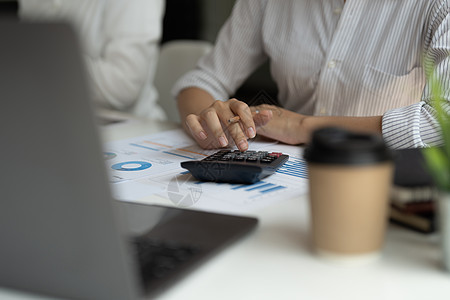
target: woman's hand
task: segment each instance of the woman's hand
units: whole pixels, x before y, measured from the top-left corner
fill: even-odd
[[[270,105],[260,105],[251,107],[251,111],[260,111],[254,117],[258,134],[289,144],[299,144],[308,143],[314,130],[325,127],[340,127],[351,131],[365,133],[372,133],[381,134],[381,128],[382,116],[358,117],[334,116],[308,116],[292,112],[282,108]],[[258,120],[258,116],[268,111],[272,111],[272,116],[269,122],[263,124]]]
[[[289,144],[299,144],[309,142],[309,132],[305,130],[302,123],[306,116],[272,105],[263,104],[263,105],[254,106],[250,107],[252,112],[259,112],[253,115],[258,134],[276,140]]]
[[[203,149],[211,149],[224,147],[235,144],[241,152],[248,149],[248,144],[247,139],[255,137],[256,133],[256,128],[250,108],[245,103],[233,98],[227,101],[222,101],[216,100],[208,107],[204,109],[198,114],[190,114],[186,116],[185,123],[192,136]],[[237,115],[239,120],[229,122]]]

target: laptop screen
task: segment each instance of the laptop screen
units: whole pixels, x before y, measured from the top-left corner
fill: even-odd
[[[153,293],[177,279],[193,266],[246,233],[256,225],[256,219],[112,201],[99,134],[95,122],[80,47],[76,36],[69,26],[62,24],[33,24],[0,22],[0,35],[2,39],[0,50],[0,94],[2,105],[0,112],[1,163],[3,170],[1,183],[2,199],[0,206],[0,286],[65,298],[88,299],[133,299],[141,296],[143,282],[148,292]]]

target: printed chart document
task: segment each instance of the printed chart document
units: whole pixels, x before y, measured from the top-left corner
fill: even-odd
[[[157,195],[167,201],[167,205],[226,213],[245,214],[267,206],[275,202],[301,195],[307,192],[307,175],[306,164],[302,157],[303,149],[297,146],[282,145],[272,141],[258,140],[249,141],[249,150],[282,152],[290,156],[289,160],[274,174],[255,184],[234,184],[207,182],[201,182],[192,177],[188,171],[180,167],[180,162],[188,160],[200,160],[218,150],[202,150],[181,128],[156,134],[111,142],[104,145],[104,158],[109,172],[110,180],[114,195],[117,199],[127,201],[145,202],[146,196]]]

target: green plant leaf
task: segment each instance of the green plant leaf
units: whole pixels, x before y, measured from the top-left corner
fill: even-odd
[[[432,175],[437,186],[441,189],[450,192],[450,115],[448,112],[448,100],[443,97],[445,94],[442,84],[439,80],[439,73],[436,66],[432,67],[432,64],[428,64],[428,69],[426,66],[426,75],[429,81],[429,85],[431,90],[431,103],[436,113],[436,118],[439,124],[444,144],[443,148],[439,148],[435,147],[431,148],[426,148],[422,151],[426,162],[431,174]]]
[[[430,79],[432,99],[433,99],[433,106],[436,111],[437,119],[441,129],[444,142],[444,149],[448,158],[450,157],[450,115],[446,111],[444,107],[444,103],[445,99],[442,98],[444,93],[442,86],[438,79],[437,79],[435,74],[433,74]]]
[[[443,190],[450,191],[450,161],[445,151],[440,148],[436,147],[432,147],[430,148],[425,148],[422,152],[428,167],[438,187]]]

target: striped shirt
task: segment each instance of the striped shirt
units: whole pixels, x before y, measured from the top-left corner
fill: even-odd
[[[228,99],[254,70],[266,60],[270,60],[271,74],[279,89],[278,100],[284,108],[307,115],[348,116],[369,116],[382,115],[382,130],[385,141],[392,148],[423,147],[442,143],[441,137],[434,110],[430,104],[430,93],[425,74],[429,66],[435,65],[444,90],[449,91],[450,19],[450,0],[347,0],[344,6],[344,0],[287,0],[279,1],[257,0],[240,0],[236,4],[230,17],[221,29],[213,51],[200,60],[196,69],[185,74],[175,85],[172,91],[176,94],[185,87],[198,87],[207,91],[216,99]],[[445,100],[450,101],[449,92]]]

